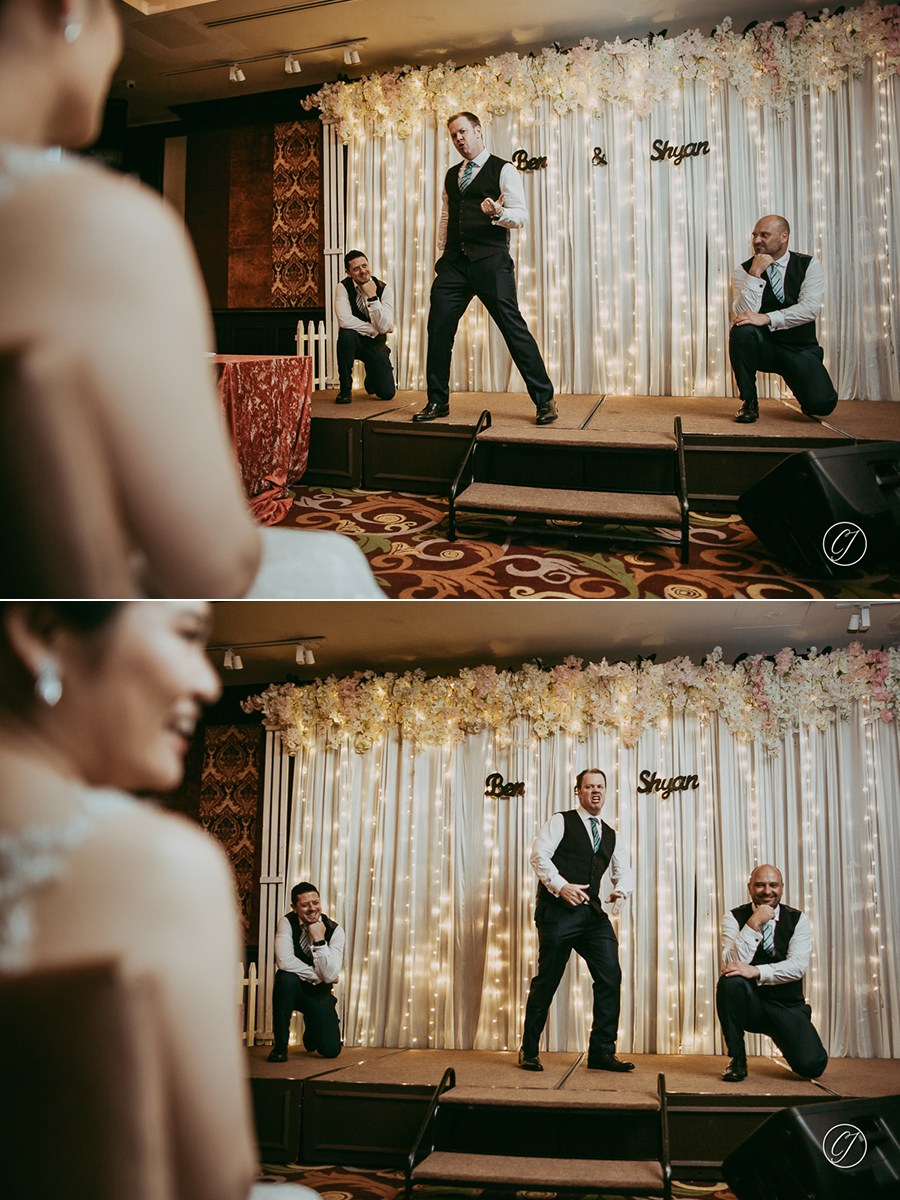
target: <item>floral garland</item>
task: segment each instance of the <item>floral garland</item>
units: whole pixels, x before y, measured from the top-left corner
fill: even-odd
[[[900,711],[900,650],[867,650],[856,641],[844,649],[799,656],[789,648],[772,657],[750,656],[733,665],[724,664],[718,647],[697,666],[686,656],[658,664],[651,661],[587,664],[573,656],[551,670],[527,663],[519,671],[498,671],[490,664],[461,670],[457,677],[426,678],[424,670],[379,676],[370,671],[304,685],[278,684],[243,702],[245,712],[262,711],[266,728],[280,733],[289,754],[312,745],[321,729],[331,750],[347,742],[360,754],[372,747],[387,729],[395,728],[416,747],[463,740],[467,734],[491,728],[503,745],[512,741],[514,722],[527,718],[540,739],[564,732],[583,740],[589,728],[618,729],[627,746],[634,746],[649,727],[659,726],[668,715],[690,709],[706,722],[714,711],[722,715],[734,736],[759,741],[776,755],[784,738],[802,724],[822,731],[837,719],[848,719],[853,702],[868,697],[871,719],[892,722]]]
[[[783,116],[803,89],[820,85],[835,91],[850,73],[858,76],[868,58],[884,55],[881,79],[895,73],[900,63],[900,5],[879,6],[874,0],[867,0],[863,6],[830,15],[827,8],[811,19],[798,10],[786,22],[761,22],[738,35],[727,17],[708,38],[695,29],[670,39],[662,35],[603,44],[587,37],[571,50],[550,47],[521,59],[514,51],[489,58],[483,64],[458,67],[451,61],[431,67],[406,66],[351,82],[329,83],[301,102],[306,109],[319,108],[322,122],[337,125],[340,139],[346,143],[370,126],[379,138],[392,126],[400,138],[407,138],[428,112],[441,120],[460,110],[476,111],[487,123],[494,114],[515,110],[526,123],[533,120],[536,101],[547,98],[560,116],[580,107],[594,109],[602,102],[632,103],[637,117],[644,117],[683,80],[705,82],[715,91],[727,80],[748,104],[769,106]]]

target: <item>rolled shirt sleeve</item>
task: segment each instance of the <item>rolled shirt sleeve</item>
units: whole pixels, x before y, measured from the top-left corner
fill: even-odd
[[[322,946],[310,946],[313,962],[312,967],[294,954],[293,937],[291,927],[286,915],[279,919],[276,929],[275,944],[275,957],[277,968],[295,974],[308,983],[333,983],[338,977],[342,966],[345,938],[343,928],[339,926],[335,929],[330,942]]]
[[[803,977],[808,968],[811,949],[811,926],[807,914],[801,913],[789,944],[786,959],[780,962],[757,964],[759,971],[758,985],[771,985],[795,981]],[[723,962],[739,961],[750,964],[762,940],[762,933],[747,926],[740,927],[730,910],[723,917],[721,927]],[[776,913],[776,924],[780,914],[780,905]]]
[[[393,326],[393,311],[394,301],[393,292],[390,286],[386,286],[380,299],[374,297],[366,303],[370,320],[363,323],[356,315],[351,306],[349,298],[343,284],[339,282],[336,286],[334,298],[334,309],[340,327],[353,330],[364,336],[373,337],[390,332]]]

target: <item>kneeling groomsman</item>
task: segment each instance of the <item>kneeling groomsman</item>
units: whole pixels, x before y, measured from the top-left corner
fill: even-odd
[[[308,1053],[317,1051],[325,1058],[336,1058],[343,1047],[332,988],[341,970],[345,939],[343,929],[322,912],[319,893],[312,883],[300,882],[291,891],[292,910],[279,920],[275,940],[275,956],[277,967],[273,991],[274,1047],[268,1057],[269,1062],[287,1062],[289,1027],[293,1011],[300,1011],[304,1018],[303,1044]]]
[[[781,873],[771,865],[760,865],[750,875],[748,887],[751,902],[725,913],[722,924],[724,962],[717,988],[717,1010],[731,1061],[722,1078],[727,1082],[739,1082],[747,1077],[744,1032],[763,1033],[771,1038],[795,1074],[815,1079],[825,1071],[828,1056],[811,1021],[811,1009],[804,999],[802,979],[807,971],[811,948],[811,926],[805,913],[781,903],[783,884]]]

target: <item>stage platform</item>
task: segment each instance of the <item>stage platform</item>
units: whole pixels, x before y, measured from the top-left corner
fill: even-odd
[[[542,1053],[543,1073],[519,1070],[515,1052],[345,1048],[338,1059],[326,1060],[293,1048],[285,1065],[266,1062],[269,1046],[258,1045],[247,1052],[262,1162],[342,1163],[361,1167],[402,1166],[415,1139],[433,1093],[447,1067],[454,1068],[460,1103],[491,1088],[502,1108],[613,1109],[620,1115],[633,1112],[636,1122],[655,1101],[658,1073],[666,1075],[673,1177],[697,1182],[718,1177],[723,1159],[773,1113],[783,1108],[847,1098],[900,1095],[900,1059],[832,1059],[823,1077],[812,1083],[795,1076],[779,1058],[749,1058],[749,1077],[740,1084],[725,1084],[720,1077],[729,1061],[723,1057],[696,1055],[619,1055],[635,1063],[635,1070],[626,1075],[586,1070],[586,1055],[575,1052]]]
[[[399,392],[390,403],[374,400],[357,391],[350,405],[335,405],[336,392],[313,392],[309,461],[301,483],[314,486],[446,495],[483,409],[492,413],[492,445],[484,460],[484,482],[545,486],[563,479],[586,490],[616,490],[655,485],[660,452],[642,448],[640,436],[672,435],[675,415],[682,416],[690,505],[697,511],[734,511],[740,495],[787,456],[800,451],[878,441],[900,441],[900,403],[843,400],[824,422],[805,417],[793,401],[760,400],[760,419],[752,425],[738,425],[732,420],[740,402],[732,397],[589,396],[557,395],[558,421],[542,428],[534,425],[534,407],[526,394],[464,392],[451,396],[451,416],[415,425],[411,417],[426,405],[425,392]],[[571,431],[580,431],[575,446],[562,444]],[[508,432],[508,446],[496,437]]]

